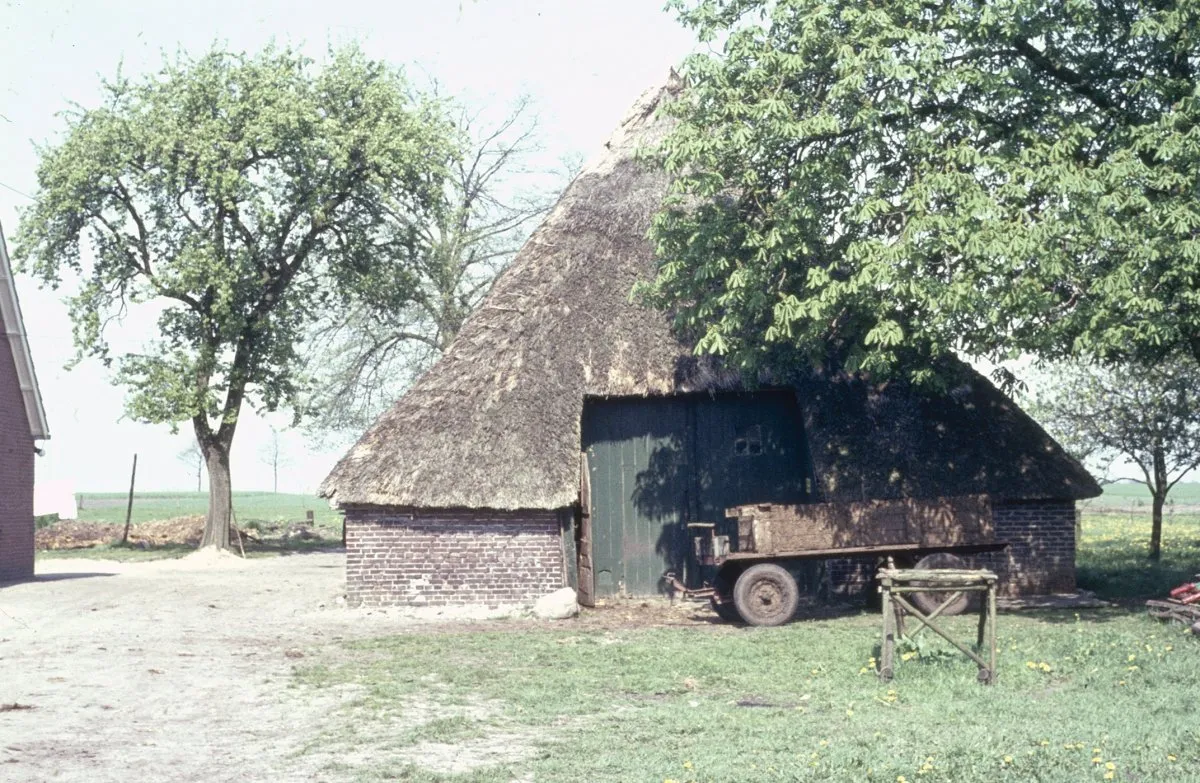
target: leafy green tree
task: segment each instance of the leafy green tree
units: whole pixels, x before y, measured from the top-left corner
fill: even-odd
[[[1163,509],[1170,489],[1200,464],[1200,368],[1190,359],[1147,368],[1123,367],[1117,369],[1075,364],[1055,367],[1044,391],[1034,397],[1031,409],[1035,416],[1073,455],[1106,471],[1116,459],[1126,459],[1138,468],[1142,477],[1133,479],[1147,486],[1152,497],[1152,526],[1149,550],[1150,559],[1161,558]]]
[[[79,289],[68,299],[78,355],[116,363],[116,381],[128,387],[127,409],[132,418],[151,423],[191,423],[207,464],[211,497],[202,546],[228,547],[231,509],[230,452],[243,403],[268,411],[295,406],[303,389],[300,338],[320,314],[373,295],[383,267],[393,288],[405,285],[407,277],[394,271],[412,260],[413,227],[438,206],[445,172],[457,154],[458,139],[441,103],[413,94],[399,72],[350,48],[330,53],[322,68],[293,50],[272,48],[250,55],[213,51],[196,59],[181,57],[138,82],[120,76],[104,84],[106,99],[100,108],[71,110],[63,140],[42,150],[34,204],[22,214],[16,253],[23,268],[51,286],[78,277]],[[109,321],[142,304],[157,313],[159,335],[138,352],[113,357],[106,336]]]
[[[844,369],[890,373],[905,364],[919,380],[933,372],[925,358],[956,352],[1001,361],[1023,350],[1051,359],[1069,355],[1150,363],[1179,352],[1200,358],[1200,94],[1200,1],[1149,3],[1089,0],[1054,3],[1013,0],[863,3],[859,0],[672,0],[682,20],[716,49],[687,59],[684,94],[669,110],[678,123],[661,150],[666,168],[676,176],[672,198],[652,228],[662,262],[649,298],[674,313],[679,326],[695,335],[699,350],[724,354],[749,371],[780,350]]]

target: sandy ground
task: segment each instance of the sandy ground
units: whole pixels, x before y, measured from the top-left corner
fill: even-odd
[[[0,588],[0,781],[293,781],[327,779],[320,754],[300,754],[301,747],[319,735],[340,701],[354,694],[301,692],[289,684],[291,670],[310,651],[350,636],[379,635],[416,625],[417,619],[345,609],[338,601],[344,590],[344,557],[339,553],[304,554],[244,561],[205,553],[178,560],[137,563],[85,560],[41,560],[35,581]]]

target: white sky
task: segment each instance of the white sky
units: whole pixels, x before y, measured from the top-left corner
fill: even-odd
[[[215,42],[236,50],[256,50],[273,39],[302,46],[314,57],[320,57],[328,45],[358,40],[369,55],[426,73],[474,107],[501,109],[523,93],[533,97],[547,154],[593,156],[639,93],[656,84],[693,46],[692,37],[661,9],[662,0],[398,0],[374,2],[359,0],[215,0],[185,3],[162,0],[0,0],[0,222],[11,242],[22,206],[35,188],[35,144],[54,140],[63,127],[57,114],[74,101],[88,107],[98,102],[100,76],[112,76],[121,60],[127,76],[155,70],[166,54],[179,49],[199,53]],[[131,454],[138,452],[139,490],[194,489],[177,453],[191,442],[187,430],[171,436],[168,427],[140,425],[123,419],[123,389],[112,387],[103,368],[91,361],[67,372],[63,367],[72,357],[70,324],[58,294],[39,290],[31,280],[18,277],[17,285],[52,435],[37,463],[38,481],[68,482],[78,491],[118,491],[127,485]],[[291,464],[280,475],[280,491],[312,492],[342,451],[344,443],[318,451],[297,433],[284,433]],[[235,490],[270,489],[270,470],[258,457],[269,434],[268,423],[245,414],[239,427],[233,453]]]

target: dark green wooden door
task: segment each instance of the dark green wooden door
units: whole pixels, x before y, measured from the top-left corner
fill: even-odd
[[[678,399],[598,401],[585,406],[583,435],[591,481],[592,559],[596,596],[656,593],[663,572],[678,565],[679,544],[675,540],[681,533],[680,522],[686,518],[688,469],[687,404]]]
[[[752,394],[704,395],[588,401],[584,411],[583,442],[590,476],[592,553],[596,595],[661,593],[663,573],[670,570],[695,585],[698,569],[688,560],[692,549],[687,522],[713,522],[725,527],[724,508],[751,502],[803,502],[811,471],[795,400],[791,393],[764,392]]]

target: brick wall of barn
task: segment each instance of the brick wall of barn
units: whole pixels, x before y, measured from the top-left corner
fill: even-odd
[[[347,601],[352,606],[430,606],[460,604],[480,604],[494,607],[528,602],[567,584],[563,540],[563,512],[418,509],[361,506],[345,508]]]
[[[15,364],[8,340],[0,336],[0,582],[27,579],[33,576],[34,558],[33,482],[34,478],[34,445],[17,377]]]
[[[1032,595],[1056,592],[1069,592],[1076,589],[1075,555],[1076,510],[1074,501],[1037,500],[1033,501],[999,503],[994,506],[993,515],[996,539],[1010,543],[1009,548],[1001,552],[979,555],[970,559],[972,566],[991,569],[1000,576],[1002,593],[1012,595]],[[844,558],[827,561],[831,585],[835,593],[854,594],[873,589],[875,559]]]

